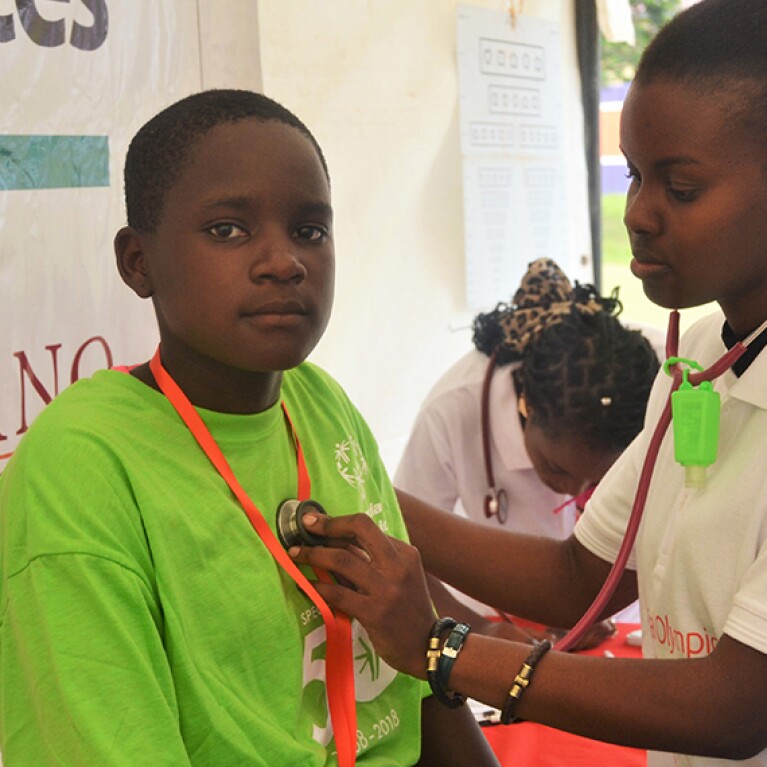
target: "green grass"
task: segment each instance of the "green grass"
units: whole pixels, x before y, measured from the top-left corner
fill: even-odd
[[[623,222],[623,214],[625,203],[625,195],[616,193],[602,195],[602,233],[603,263],[618,264],[628,264],[631,256],[627,235]]]
[[[629,266],[631,252],[626,231],[622,221],[625,198],[624,194],[607,194],[602,196],[602,249],[601,290],[603,294],[609,294],[617,285],[623,308],[622,319],[631,322],[651,325],[666,330],[669,311],[654,304],[645,296],[640,282],[630,273]],[[683,330],[700,317],[711,312],[715,307],[710,304],[685,310],[681,313],[681,326]]]

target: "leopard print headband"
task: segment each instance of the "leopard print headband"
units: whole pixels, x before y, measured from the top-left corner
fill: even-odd
[[[593,315],[605,310],[598,299],[590,295],[587,301],[575,301],[575,295],[571,283],[556,263],[549,259],[542,258],[531,262],[507,312],[499,317],[498,324],[503,333],[502,346],[521,355],[529,344],[543,329],[561,322],[565,316],[577,311],[585,315]]]

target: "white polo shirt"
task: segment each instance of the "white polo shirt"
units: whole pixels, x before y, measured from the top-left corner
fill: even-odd
[[[674,461],[671,428],[662,442],[643,517],[629,566],[637,568],[645,658],[699,657],[710,653],[722,633],[767,654],[767,441],[767,353],[761,353],[739,379],[729,370],[713,384],[721,396],[721,421],[717,462],[708,469],[706,487],[696,489],[684,487],[684,469]],[[661,371],[651,394],[645,429],[601,481],[575,531],[576,538],[596,555],[611,562],[616,556],[627,524],[648,443],[668,396],[671,379]],[[679,356],[694,359],[706,368],[726,351],[720,335],[724,317],[720,312],[698,321],[683,337]],[[723,767],[731,761],[682,756],[651,755],[648,765],[674,764],[689,767]],[[767,766],[767,752],[738,764]]]

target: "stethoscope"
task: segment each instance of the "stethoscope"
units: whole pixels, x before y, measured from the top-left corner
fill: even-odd
[[[622,576],[629,556],[634,544],[644,510],[653,472],[665,433],[672,420],[672,396],[684,381],[695,387],[705,381],[712,381],[726,372],[745,352],[748,346],[767,326],[766,321],[743,341],[739,341],[707,369],[683,372],[678,363],[679,325],[679,313],[675,309],[670,315],[666,341],[666,351],[667,361],[663,368],[672,376],[672,383],[666,403],[651,438],[640,476],[633,506],[621,546],[605,582],[592,603],[581,618],[565,636],[555,644],[555,649],[566,652],[576,645],[593,623],[597,620],[615,591]]]
[[[497,360],[497,352],[493,352],[489,358],[483,382],[481,396],[481,430],[482,446],[486,475],[489,489],[484,499],[484,513],[488,519],[497,515],[498,522],[503,525],[508,517],[508,498],[505,489],[496,487],[492,463],[490,444],[489,397],[491,383]]]
[[[481,437],[483,456],[488,488],[483,505],[485,517],[489,519],[496,516],[500,525],[504,525],[508,517],[508,497],[505,489],[496,486],[492,463],[491,448],[491,429],[489,413],[489,401],[490,389],[497,362],[497,352],[493,352],[489,358],[483,380],[481,395]],[[592,486],[581,493],[567,500],[551,512],[555,514],[571,504],[575,504],[577,509],[582,509],[596,487]]]

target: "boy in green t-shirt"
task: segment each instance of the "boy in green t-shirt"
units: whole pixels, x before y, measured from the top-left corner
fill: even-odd
[[[144,126],[131,143],[124,172],[128,223],[114,239],[121,278],[139,297],[152,299],[162,342],[153,360],[125,372],[103,371],[68,388],[35,420],[0,481],[2,580],[0,584],[0,741],[5,767],[69,767],[276,765],[370,765],[491,765],[497,762],[467,711],[449,711],[425,696],[422,684],[393,670],[376,654],[363,628],[329,613],[298,571],[275,542],[275,511],[287,497],[316,498],[331,515],[364,511],[385,531],[403,538],[406,532],[389,482],[366,424],[335,381],[305,360],[326,328],[332,304],[334,263],[329,177],[321,150],[307,128],[285,108],[258,93],[222,90],[199,93],[170,106]]]

